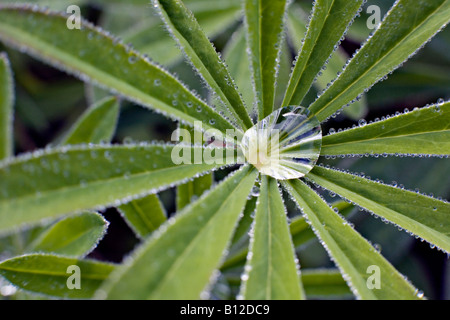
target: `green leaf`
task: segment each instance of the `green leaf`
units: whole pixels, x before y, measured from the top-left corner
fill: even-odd
[[[32,10],[27,7],[11,6],[0,6],[0,39],[9,45],[24,50],[30,54],[54,66],[64,70],[80,78],[84,81],[90,81],[117,93],[141,105],[152,108],[168,116],[193,125],[195,121],[201,121],[204,129],[215,128],[223,132],[227,129],[233,129],[233,126],[190,91],[174,77],[160,67],[144,58],[141,55],[87,22],[83,22],[81,30],[67,28],[66,23],[68,17],[57,13],[47,13],[40,9]],[[108,55],[99,55],[98,52],[108,52]],[[243,133],[236,131],[238,137]]]
[[[177,40],[191,62],[201,76],[226,106],[224,110],[217,109],[227,114],[230,112],[241,128],[246,129],[254,126],[247,112],[244,104],[226,67],[190,10],[179,0],[153,0],[154,6],[160,10],[161,15],[167,26]]]
[[[86,255],[92,251],[103,237],[109,224],[102,216],[96,213],[86,212],[80,214],[68,217],[56,223],[34,240],[26,250],[28,252],[42,252],[47,253],[60,254],[68,256],[81,257]]]
[[[450,155],[450,102],[446,102],[392,117],[388,119],[323,137],[322,144],[321,155],[371,154],[396,154],[419,155],[423,154],[434,155]]]
[[[437,0],[433,1],[423,0],[399,0],[385,17],[382,23],[374,34],[362,47],[347,66],[345,70],[325,92],[311,105],[310,109],[320,121],[323,121],[347,104],[358,97],[362,93],[395,69],[406,60],[431,38],[449,21],[450,13],[450,0]]]
[[[61,145],[73,144],[90,143],[97,144],[101,142],[110,141],[115,131],[119,113],[119,104],[117,98],[113,97],[109,97],[100,101],[87,110],[74,125],[61,143]]]
[[[314,82],[315,78],[336,48],[336,43],[340,42],[341,37],[345,34],[347,28],[351,23],[362,4],[363,0],[350,1],[346,0],[315,0],[312,16],[304,42],[295,64],[282,106],[296,105],[300,105]]]
[[[262,180],[261,192],[258,201],[254,225],[252,230],[253,234],[250,247],[250,254],[245,269],[244,280],[241,289],[241,294],[243,298],[250,300],[296,300],[304,298],[303,288],[300,284],[300,278],[298,272],[298,265],[296,261],[294,249],[290,235],[285,208],[276,180],[263,175]]]
[[[114,146],[103,145],[99,146],[67,146],[26,155],[0,164],[0,232],[25,224],[36,223],[45,218],[57,217],[62,214],[94,208],[101,208],[108,205],[119,205],[126,201],[147,195],[194,177],[224,165],[212,164],[173,164],[172,153],[180,146],[160,145],[136,145]],[[190,159],[194,159],[193,152],[202,153],[203,147],[190,147],[185,146],[182,151],[190,153]]]
[[[13,84],[12,73],[7,55],[4,53],[0,53],[0,160],[7,158],[13,155],[13,107],[14,99]]]
[[[176,199],[177,203],[177,210],[179,211],[198,198],[207,190],[209,190],[213,182],[213,176],[210,174],[208,174],[188,182],[177,187],[177,195]]]
[[[97,296],[101,298],[119,299],[199,299],[215,270],[219,265],[224,252],[231,238],[235,227],[257,175],[257,171],[245,166],[198,200],[187,207],[161,227],[156,235],[151,237],[118,271],[114,273]]]
[[[156,194],[152,194],[143,198],[129,202],[129,203],[119,206],[118,209],[130,227],[139,237],[143,239],[145,238],[154,231],[168,219],[164,208]]]
[[[29,254],[0,262],[0,275],[5,278],[14,285],[24,290],[42,295],[64,298],[75,299],[87,299],[92,297],[94,293],[102,283],[114,269],[114,265],[91,261],[92,260],[81,260],[61,256],[45,254]],[[69,289],[67,283],[73,284],[69,277],[75,272],[68,268],[72,266],[79,266],[81,289]]]
[[[354,202],[360,206],[407,230],[412,233],[421,237],[436,246],[450,253],[450,234],[449,230],[450,212],[450,204],[421,194],[376,182],[362,177],[334,170],[321,167],[316,167],[306,176],[316,183]]]
[[[342,218],[332,210],[324,200],[301,180],[292,180],[283,184],[294,198],[309,221],[316,234],[338,267],[354,293],[358,298],[367,299],[417,299],[417,290],[386,260],[358,233]],[[368,268],[372,266],[379,268],[380,288],[369,289],[369,284],[373,284],[371,277],[373,272]]]
[[[319,91],[324,90],[331,81],[336,78],[337,74],[342,71],[343,66],[345,65],[349,57],[343,49],[338,48],[331,56],[325,69],[320,71],[316,81],[312,84]],[[295,50],[300,51],[302,48],[302,44],[301,39],[303,39],[307,30],[307,19],[306,15],[300,6],[300,5],[293,4],[288,13],[288,31]],[[343,113],[350,118],[354,120],[359,120],[367,114],[368,109],[366,96],[363,96],[360,100],[355,102],[347,108],[343,109]],[[319,75],[321,71],[323,75]]]
[[[167,66],[179,61],[183,57],[179,49],[174,45],[174,41],[167,33],[162,24],[158,16],[158,23],[147,18],[120,35],[125,43],[132,43],[139,52],[149,55],[154,60]],[[206,35],[210,38],[214,38],[229,27],[232,23],[236,21],[240,15],[240,7],[231,6],[223,8],[217,5],[224,1],[212,1],[211,4],[215,4],[215,7],[203,10],[193,11],[195,16]],[[193,6],[188,5],[189,8]]]
[[[302,272],[302,280],[307,297],[324,297],[326,298],[332,296],[351,296],[352,294],[347,285],[341,274],[338,270],[330,269],[303,269]]]
[[[248,114],[253,116],[255,112],[253,103],[254,97],[249,60],[245,58],[247,54],[246,49],[246,43],[245,32],[243,28],[240,28],[232,37],[225,48],[223,54],[231,74],[234,79],[239,90],[246,105]]]
[[[271,0],[245,0],[245,7],[246,29],[248,47],[250,51],[250,58],[254,87],[260,120],[271,114],[274,106],[276,79],[276,75],[278,68],[278,62],[283,41],[282,37],[284,30],[284,17],[287,7],[287,0],[281,0],[275,1]]]
[[[310,226],[301,215],[294,217],[289,225],[290,233],[294,247],[298,250],[303,245],[316,238],[314,233]],[[239,251],[231,253],[227,259],[223,264],[221,268],[223,270],[227,270],[244,265],[248,254],[248,246],[242,247]],[[353,212],[354,206],[344,201],[340,201],[332,205],[336,208],[342,216],[347,217]],[[254,206],[248,208],[248,212],[244,211],[244,216],[241,220],[239,225],[235,233],[235,238],[239,231],[242,235],[243,229],[240,230],[241,225],[246,217],[253,213],[254,209]],[[244,231],[248,232],[249,228]]]
[[[194,179],[184,184],[182,184],[177,187],[176,198],[176,205],[177,211],[179,211],[198,198],[206,191],[209,190],[212,185],[214,180],[213,173],[212,173]],[[187,130],[194,139],[197,139],[195,135],[200,133],[199,131],[188,127],[183,125],[179,125],[179,128],[182,129]],[[202,135],[201,144],[207,143],[204,135]],[[195,141],[198,143],[200,141]]]

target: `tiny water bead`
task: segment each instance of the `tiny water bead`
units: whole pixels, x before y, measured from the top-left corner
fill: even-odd
[[[262,120],[246,131],[241,142],[241,147],[247,161],[255,167],[263,174],[270,176],[279,180],[284,180],[300,178],[307,174],[314,166],[319,158],[322,142],[322,131],[318,119],[314,116],[305,108],[298,106],[289,106],[277,110],[267,117]]]

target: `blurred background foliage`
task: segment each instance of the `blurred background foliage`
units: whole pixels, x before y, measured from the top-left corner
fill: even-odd
[[[0,51],[6,51],[10,57],[14,74],[16,95],[14,128],[16,153],[32,151],[59,139],[91,104],[105,96],[105,92],[0,44]],[[450,99],[450,29],[447,28],[436,36],[427,46],[384,81],[375,85],[363,99],[343,113],[324,124],[323,131],[351,127],[362,117],[368,121],[409,108],[421,107],[442,98]],[[12,1],[14,3],[30,2],[48,6],[52,10],[65,10],[70,4],[80,5],[83,18],[115,34],[144,54],[163,65],[206,99],[210,100],[207,92],[200,80],[185,61],[174,41],[165,30],[158,16],[153,12],[148,0],[57,0],[39,1]],[[367,213],[355,209],[350,219],[361,234],[379,246],[383,255],[431,299],[450,299],[450,263],[447,256],[392,226],[384,223]],[[322,159],[322,163],[364,174],[388,183],[395,181],[409,189],[450,199],[450,167],[447,159],[431,158],[364,158]],[[253,97],[242,29],[241,0],[185,0],[186,4],[194,13],[202,26],[227,61],[248,106],[252,105]],[[159,115],[123,100],[117,131],[112,142],[157,140],[168,141],[178,124]],[[306,100],[305,105],[311,102],[322,88],[334,78],[345,62],[370,34],[366,22],[369,17],[365,9],[370,5],[378,5],[384,17],[394,0],[368,0],[363,10],[349,30],[346,38]],[[106,261],[119,262],[139,241],[114,208],[102,213],[110,223],[108,233],[90,257]],[[282,57],[277,92],[281,95],[286,86],[292,63],[300,44],[300,39],[312,7],[312,0],[296,0],[289,9],[285,52]],[[296,248],[302,269],[335,267],[316,239]],[[0,259],[23,253],[27,245],[44,229],[46,225],[18,235],[0,239]],[[213,291],[217,297],[227,298],[240,284],[233,282],[233,270],[220,278]],[[169,216],[175,212],[175,190],[167,190],[160,195]],[[298,215],[294,205],[287,199],[290,217]],[[214,177],[221,180],[225,172],[218,171]],[[27,294],[21,293],[16,298],[29,298]],[[327,194],[323,195],[331,201],[337,200]],[[11,1],[0,0],[1,5]]]

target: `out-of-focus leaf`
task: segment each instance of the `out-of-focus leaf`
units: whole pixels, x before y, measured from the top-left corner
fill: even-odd
[[[5,53],[0,53],[0,160],[9,157],[13,155],[13,130],[12,126],[14,93],[13,94],[12,72],[10,68],[9,61]]]
[[[167,216],[165,210],[160,201],[158,195],[152,194],[140,199],[134,200],[126,204],[119,206],[118,209],[128,224],[139,237],[143,239],[154,231],[167,220]]]
[[[114,265],[97,262],[90,260],[81,260],[61,256],[46,254],[31,254],[13,258],[0,262],[0,275],[5,278],[14,285],[24,290],[35,293],[55,297],[74,299],[87,299],[92,297],[94,293],[102,283],[110,274],[114,270]],[[68,284],[75,284],[75,280],[69,279],[72,275],[76,276],[79,269],[79,271],[81,289],[69,289]]]
[[[111,139],[115,131],[119,113],[119,104],[117,98],[107,98],[100,101],[87,110],[83,115],[71,129],[69,133],[64,138],[61,144],[73,144],[90,143],[97,144],[101,142],[109,142]]]
[[[100,215],[96,213],[87,212],[65,218],[52,226],[31,243],[27,250],[29,252],[40,252],[58,254],[79,257],[87,255],[96,247],[98,242],[103,238],[109,223]]]

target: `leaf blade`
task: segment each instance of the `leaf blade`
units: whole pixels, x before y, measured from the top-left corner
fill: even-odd
[[[156,194],[152,194],[140,199],[134,200],[117,208],[128,224],[138,237],[143,239],[159,228],[167,219],[167,215],[163,206],[159,198]]]
[[[173,184],[178,183],[219,167],[224,164],[175,164],[172,160],[172,151],[177,152],[179,146],[151,145],[129,146],[66,146],[23,156],[0,164],[0,232],[27,223],[37,223],[40,219],[53,217],[72,212],[95,208],[101,208],[107,205],[118,205],[137,197],[141,197]],[[190,147],[184,146],[183,151],[191,153],[191,160],[195,151],[203,152],[201,147]],[[151,159],[153,164],[149,165]]]
[[[41,9],[33,10],[25,6],[10,6],[6,5],[0,7],[0,39],[12,47],[23,49],[32,55],[56,67],[64,70],[80,78],[84,81],[91,81],[111,91],[120,93],[132,101],[166,115],[193,125],[195,121],[201,121],[204,128],[215,128],[223,131],[235,128],[199,98],[188,90],[181,82],[157,65],[144,58],[138,53],[125,46],[99,29],[84,21],[82,30],[69,30],[66,26],[67,17],[53,12],[47,13]],[[107,49],[110,53],[107,57],[102,57],[96,53]],[[243,134],[237,129],[237,136]],[[214,127],[210,123],[212,118],[214,122]]]
[[[209,193],[182,211],[172,223],[168,223],[167,228],[160,236],[151,239],[141,247],[138,251],[111,279],[98,293],[98,297],[113,299],[121,298],[125,295],[127,299],[198,299],[208,282],[211,275],[220,262],[222,252],[231,238],[234,227],[244,206],[247,195],[253,185],[257,173],[253,170],[246,166],[220,184]],[[171,247],[172,251],[167,254],[167,246]],[[217,201],[218,198],[227,199],[227,201]],[[202,206],[206,201],[208,205]]]
[[[60,143],[62,145],[88,143],[98,144],[102,142],[110,142],[115,132],[119,114],[119,103],[116,97],[109,97],[104,99],[103,99],[88,109],[73,126],[69,132]]]
[[[374,123],[361,127],[340,132],[323,137],[321,155],[368,154],[396,154],[419,155],[423,154],[432,155],[450,155],[450,102],[446,102],[441,105],[435,105],[412,111],[408,113],[390,118],[386,120]]]
[[[421,237],[431,243],[441,248],[450,253],[449,219],[450,211],[450,204],[442,201],[409,191],[375,182],[368,179],[334,170],[321,167],[315,167],[307,177],[324,187],[352,201],[382,217]]]
[[[250,246],[251,258],[247,259],[246,270],[250,269],[246,275],[247,280],[243,282],[240,293],[244,299],[253,300],[298,300],[304,298],[304,295],[295,260],[295,252],[289,232],[286,213],[276,180],[270,179],[266,176],[261,176],[262,183],[259,201],[254,222],[254,235]]]
[[[0,53],[0,160],[7,158],[13,155],[13,105],[14,101],[13,84],[12,73],[7,55],[4,53]]]
[[[275,92],[276,74],[278,67],[277,61],[279,58],[282,45],[282,36],[284,17],[286,11],[287,1],[283,0],[278,1],[264,0],[245,0],[245,7],[246,31],[252,71],[257,107],[260,120],[271,114],[274,106]],[[262,38],[264,34],[264,42]]]
[[[87,260],[81,260],[61,256],[45,254],[31,254],[17,257],[0,262],[0,274],[13,284],[27,291],[48,296],[75,299],[87,299],[92,297],[95,291],[114,269],[113,265]],[[72,273],[67,271],[70,266],[79,266],[81,273],[81,290],[72,290],[68,289],[67,284],[68,279]]]
[[[386,260],[358,233],[333,211],[323,199],[304,183],[299,180],[293,180],[283,184],[295,199],[302,211],[308,218],[318,237],[323,241],[324,246],[343,274],[355,294],[362,299],[417,299],[417,290]],[[379,266],[381,283],[380,289],[369,289],[368,283],[371,273],[367,272],[369,266]]]
[[[90,212],[86,212],[78,215],[68,217],[58,222],[45,231],[35,240],[29,246],[26,251],[29,252],[40,252],[65,255],[65,256],[84,257],[94,249],[105,234],[109,223],[99,214]]]
[[[308,28],[307,34],[290,79],[282,106],[295,105],[300,105],[303,99],[311,87],[317,74],[318,74],[335,49],[335,44],[339,43],[347,28],[360,8],[363,2],[362,0],[349,2],[345,0],[319,0],[314,3],[313,15]]]
[[[205,81],[215,92],[221,99],[226,106],[223,112],[232,114],[235,119],[244,130],[250,128],[253,124],[247,112],[241,97],[238,92],[226,66],[218,55],[215,49],[203,31],[190,10],[186,8],[182,2],[178,0],[153,0],[154,6],[160,8],[160,13],[169,30],[173,33],[174,37],[178,41],[193,65],[198,71]]]
[[[386,75],[394,70],[440,30],[449,21],[450,9],[450,0],[439,0],[431,2],[423,0],[416,1],[406,0],[398,0],[373,36],[367,41],[349,63],[344,71],[328,89],[309,107],[319,120],[323,121],[372,86]]]

